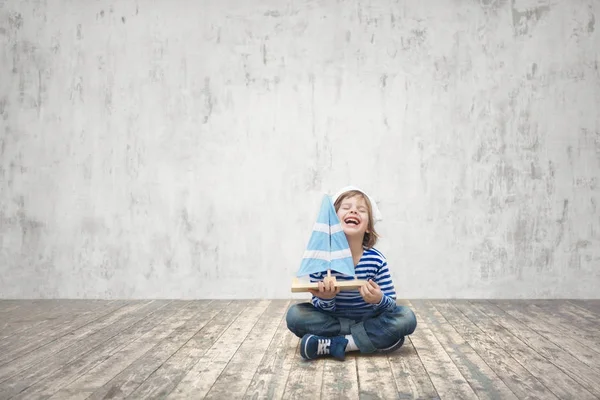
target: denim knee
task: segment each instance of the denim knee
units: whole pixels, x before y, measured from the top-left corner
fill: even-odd
[[[291,306],[288,310],[286,314],[286,323],[289,330],[298,336],[296,328],[298,321],[302,321],[302,311],[299,306],[299,303]]]
[[[417,325],[416,317],[413,311],[409,308],[405,306],[397,306],[391,314],[390,322],[391,326],[389,328],[402,337],[412,334],[415,330]]]

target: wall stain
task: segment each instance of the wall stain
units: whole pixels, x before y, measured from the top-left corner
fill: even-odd
[[[512,17],[514,32],[515,36],[526,35],[533,26],[547,14],[550,10],[550,6],[540,6],[527,9],[523,11],[519,11],[515,6],[515,0],[511,0],[511,7]]]
[[[264,13],[264,16],[274,17],[277,18],[281,16],[281,14],[276,10],[269,10]]]
[[[537,67],[538,67],[536,63],[533,63],[531,67],[531,72],[528,72],[527,75],[526,74],[528,80],[532,80],[535,76],[537,71]]]
[[[205,114],[203,120],[203,124],[207,123],[211,116],[213,111],[213,99],[210,87],[210,77],[205,77],[204,87],[202,91],[204,97],[205,107]]]
[[[549,197],[550,195],[554,194],[555,188],[555,184],[554,179],[556,170],[554,165],[552,161],[548,161],[548,167],[549,177],[545,180],[546,186],[546,192]]]
[[[383,88],[385,88],[387,84],[387,80],[388,76],[387,74],[382,74],[380,78],[381,86]]]
[[[82,31],[82,25],[80,24],[77,25],[76,36],[77,40],[81,40],[83,38]]]
[[[558,233],[554,244],[554,248],[557,248],[562,241],[564,236],[565,226],[566,222],[568,221],[569,205],[569,201],[570,200],[566,199],[563,202],[563,207],[562,214],[560,219],[556,221],[558,224]]]
[[[20,30],[23,25],[23,18],[21,14],[15,12],[11,12],[9,15],[8,20],[9,26],[13,32]]]
[[[475,247],[471,253],[471,259],[475,262],[479,263],[479,268],[480,278],[484,281],[489,281],[506,274],[506,267],[508,260],[508,254],[505,248],[495,246],[490,239],[486,239],[481,243]]]
[[[45,90],[43,84],[42,75],[42,71],[38,70],[38,85],[37,98],[36,105],[38,113],[38,117],[40,117],[41,113],[42,103],[42,97],[45,92]]]
[[[595,16],[593,12],[591,10],[590,12],[590,19],[587,25],[587,32],[589,33],[593,33],[595,28]]]
[[[6,120],[8,119],[8,114],[6,111],[6,107],[8,102],[6,97],[2,97],[0,100],[0,117],[1,115],[3,119]]]

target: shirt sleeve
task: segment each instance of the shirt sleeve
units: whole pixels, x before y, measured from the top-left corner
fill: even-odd
[[[382,300],[379,303],[375,305],[375,310],[389,310],[393,309],[396,305],[396,292],[388,266],[387,261],[383,256],[382,259],[382,264],[374,278],[375,283],[379,286],[383,294]]]
[[[331,312],[335,311],[336,307],[335,297],[332,299],[322,299],[318,297],[313,295],[311,301],[314,307],[322,310]],[[314,283],[314,282],[318,282],[323,280],[323,273],[315,273],[310,275],[310,281]]]

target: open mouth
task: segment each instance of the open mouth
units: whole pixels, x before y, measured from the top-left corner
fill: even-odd
[[[348,225],[352,225],[356,226],[360,224],[360,222],[358,218],[354,217],[348,217],[343,221]]]

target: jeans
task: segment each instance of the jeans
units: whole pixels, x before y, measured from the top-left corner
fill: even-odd
[[[351,334],[357,346],[362,353],[386,352],[395,350],[403,344],[404,337],[413,333],[417,325],[415,314],[408,307],[396,305],[392,310],[386,311],[373,312],[361,317],[353,317],[343,312],[329,312],[318,309],[310,303],[300,303],[290,307],[286,315],[287,328],[300,338],[307,334],[330,337]]]

